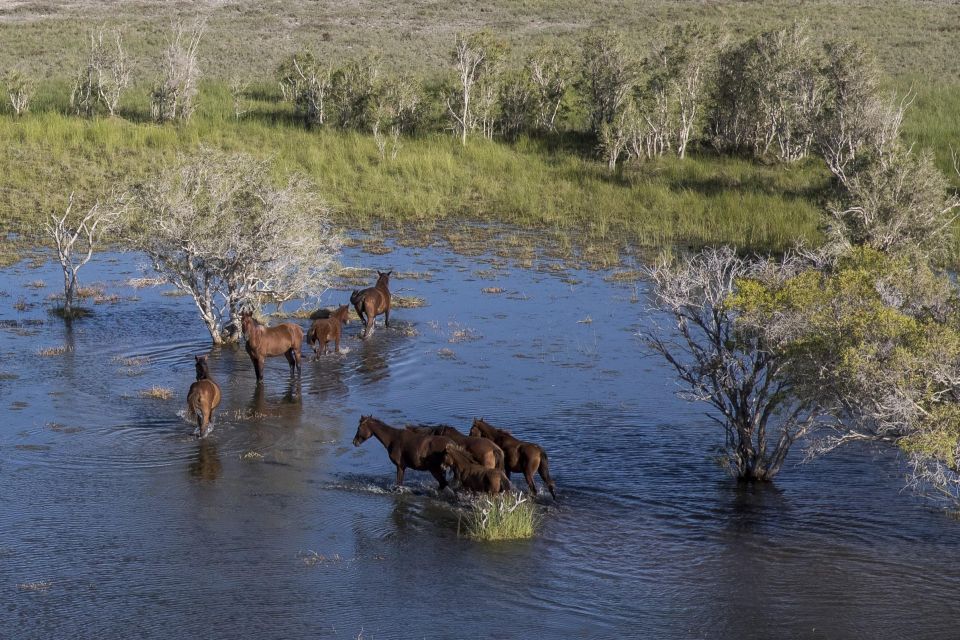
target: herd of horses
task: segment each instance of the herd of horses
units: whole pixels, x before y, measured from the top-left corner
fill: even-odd
[[[449,425],[420,425],[395,428],[372,416],[362,416],[352,444],[358,446],[373,436],[386,448],[389,459],[396,467],[396,485],[402,487],[405,469],[409,468],[431,473],[438,482],[440,492],[448,486],[447,470],[451,470],[461,487],[466,490],[494,494],[510,490],[510,473],[522,473],[531,492],[538,493],[533,474],[539,474],[552,496],[556,497],[556,487],[550,475],[547,454],[540,445],[519,440],[508,431],[494,427],[482,419],[474,419],[468,435]],[[305,334],[299,325],[287,322],[270,327],[260,324],[250,312],[242,312],[241,326],[246,342],[245,348],[253,364],[258,386],[262,383],[266,358],[283,355],[289,363],[291,376],[301,371],[301,348]],[[208,357],[195,355],[196,377],[188,392],[188,411],[197,421],[195,435],[204,439],[212,429],[212,417],[221,400],[221,387],[210,377]],[[389,327],[390,300],[389,278],[393,271],[378,272],[378,279],[373,287],[351,292],[350,301],[364,326],[361,337],[366,338],[373,334],[376,316],[384,314],[385,326]],[[348,321],[349,305],[342,305],[328,316],[315,319],[306,335],[317,357],[326,353],[328,342],[334,342],[334,352],[338,354],[342,328]]]

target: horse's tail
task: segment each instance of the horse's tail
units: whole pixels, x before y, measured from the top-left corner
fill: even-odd
[[[191,392],[188,396],[188,411],[193,414],[197,421],[198,428],[202,429],[203,425],[204,413],[201,404],[201,395],[198,390],[191,390]]]
[[[354,290],[350,297],[350,303],[355,306],[362,303],[364,299],[365,295],[365,290]]]
[[[540,462],[538,472],[541,477],[546,484],[553,498],[556,499],[556,487],[555,483],[550,476],[547,453],[542,449],[540,451]]]

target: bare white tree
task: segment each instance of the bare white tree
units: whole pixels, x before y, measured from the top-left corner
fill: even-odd
[[[35,89],[35,82],[23,72],[17,69],[11,69],[6,74],[4,80],[5,86],[14,114],[18,117],[24,114],[29,108]]]
[[[129,58],[124,48],[122,33],[118,30],[114,30],[111,44],[107,44],[104,40],[104,29],[100,28],[91,38],[95,43],[95,47],[100,53],[97,69],[98,77],[98,91],[100,100],[107,109],[111,117],[116,115],[122,94],[130,86],[132,69]]]
[[[230,80],[229,86],[235,118],[237,120],[247,113],[248,109],[245,97],[246,92],[249,88],[250,84],[249,80],[237,77],[235,77]]]
[[[54,242],[58,259],[63,271],[64,285],[63,317],[67,319],[73,318],[75,313],[74,305],[79,284],[78,275],[79,270],[90,261],[95,250],[126,208],[128,199],[123,195],[112,196],[106,203],[98,201],[84,213],[75,213],[74,209],[75,201],[72,192],[63,215],[51,214],[50,219],[45,226],[46,235]]]
[[[495,69],[501,45],[486,32],[480,32],[469,35],[457,34],[453,58],[457,79],[453,94],[446,99],[446,106],[454,124],[454,128],[461,138],[461,142],[465,145],[467,136],[477,125],[476,106],[474,105],[475,89],[480,82],[486,80],[487,97],[496,95],[495,80]],[[489,107],[490,100],[486,100]]]
[[[628,49],[619,35],[612,32],[593,33],[583,41],[583,79],[585,92],[591,116],[591,129],[598,133],[603,123],[611,124],[630,99],[631,93],[635,87],[637,72],[633,54]]]
[[[329,208],[319,201],[307,180],[294,174],[278,187],[272,178],[269,163],[246,156],[204,149],[192,157],[183,159],[141,189],[139,202],[147,222],[138,244],[151,258],[156,271],[181,290],[191,295],[215,344],[236,338],[236,326],[231,333],[227,324],[238,319],[241,306],[283,302],[321,294],[328,286],[341,241],[330,220]]]
[[[154,119],[160,122],[176,120],[188,121],[194,111],[200,73],[198,62],[198,48],[206,27],[205,21],[199,18],[189,29],[179,22],[174,25],[172,35],[164,54],[162,65],[162,76],[151,93],[151,107]]]
[[[531,80],[535,89],[534,95],[536,102],[536,127],[546,131],[554,131],[556,127],[556,120],[572,76],[568,53],[555,46],[538,49],[528,60],[528,67]]]

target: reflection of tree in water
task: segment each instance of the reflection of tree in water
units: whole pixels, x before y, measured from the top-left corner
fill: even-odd
[[[202,481],[215,481],[221,475],[222,469],[222,465],[217,450],[216,445],[208,439],[203,439],[199,441],[199,447],[196,456],[189,466],[189,472],[192,477]]]
[[[365,382],[370,383],[379,381],[389,376],[388,362],[386,357],[383,352],[384,346],[380,340],[368,339],[362,342],[360,348],[360,363],[358,369]]]

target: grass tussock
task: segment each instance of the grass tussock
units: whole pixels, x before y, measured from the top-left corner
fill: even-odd
[[[38,349],[37,354],[44,357],[51,357],[63,355],[72,351],[71,347],[67,345],[56,345],[58,346],[47,347]]]
[[[485,287],[481,289],[481,293],[490,294],[502,294],[505,290],[500,287]]]
[[[137,289],[156,286],[166,283],[165,278],[153,277],[140,277],[138,278],[131,278],[125,283],[131,287]]]
[[[534,502],[521,493],[507,492],[493,497],[487,496],[480,496],[473,500],[465,515],[461,519],[461,531],[469,538],[481,541],[493,541],[527,539],[533,537],[541,522],[541,516]]]
[[[155,385],[149,388],[140,391],[138,395],[142,398],[161,400],[169,400],[173,398],[174,394],[172,389]]]
[[[394,308],[402,308],[404,309],[426,307],[428,304],[424,298],[415,296],[411,296],[391,295],[391,306]]]

